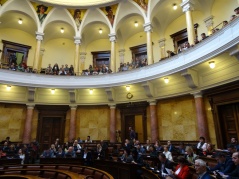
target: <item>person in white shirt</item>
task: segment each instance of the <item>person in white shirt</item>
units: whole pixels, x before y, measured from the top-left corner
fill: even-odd
[[[19,149],[18,154],[19,158],[22,159],[21,162],[21,164],[24,164],[25,156],[25,155],[22,150],[23,149]]]
[[[164,146],[164,150],[163,154],[165,155],[168,160],[173,161],[172,155],[171,152],[168,151],[168,146]]]
[[[205,138],[204,137],[200,137],[199,139],[199,143],[197,145],[197,154],[200,155],[201,155],[202,152],[207,150],[207,143],[205,142]]]

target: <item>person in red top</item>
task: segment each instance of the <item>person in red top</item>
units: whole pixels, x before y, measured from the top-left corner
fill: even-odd
[[[179,156],[178,159],[178,163],[179,163],[176,168],[175,171],[174,173],[173,171],[173,176],[170,176],[170,175],[165,179],[174,179],[172,178],[181,179],[191,179],[190,169],[189,168],[187,164],[188,163],[186,159],[182,156]]]

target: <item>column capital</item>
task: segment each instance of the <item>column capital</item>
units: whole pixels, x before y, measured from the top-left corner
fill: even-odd
[[[157,103],[157,101],[155,100],[150,100],[152,101],[148,101],[148,102],[150,106],[158,104]]]
[[[81,38],[80,37],[76,37],[75,35],[74,40],[74,42],[76,45],[80,45],[81,43]]]
[[[161,39],[158,41],[159,45],[160,49],[161,48],[165,47],[165,43],[166,39],[164,38],[162,39]]]
[[[76,110],[77,109],[77,105],[69,105],[70,109],[72,110]]]
[[[109,104],[107,105],[111,108],[109,109],[115,109],[116,108],[116,104]]]
[[[44,33],[38,32],[36,32],[36,39],[40,41],[42,41],[44,36]]]
[[[202,91],[196,91],[191,93],[194,97],[195,98],[202,98],[203,96],[203,95]]]
[[[213,26],[213,20],[214,16],[210,15],[212,16],[210,16],[205,19],[204,20],[204,21],[206,25],[206,27],[210,27]]]
[[[27,103],[27,105],[26,103],[27,109],[34,109],[35,105],[36,104],[31,104]]]
[[[121,49],[117,52],[122,53],[126,52],[125,51],[125,49]]]
[[[146,23],[142,26],[144,27],[144,31],[147,32],[152,32],[152,28],[153,30],[151,23]]]
[[[194,0],[183,0],[183,3],[182,1],[181,5],[183,12],[191,11],[194,10],[194,4],[195,4]]]
[[[111,34],[108,34],[110,42],[116,42],[116,40],[117,38],[115,33]]]

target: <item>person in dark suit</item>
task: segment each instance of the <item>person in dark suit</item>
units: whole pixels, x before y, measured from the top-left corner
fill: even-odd
[[[232,160],[236,166],[235,170],[227,175],[223,175],[223,178],[234,179],[239,179],[239,152],[234,152],[232,156]]]
[[[216,159],[218,163],[215,167],[211,168],[210,167],[210,171],[214,171],[218,170],[218,171],[223,173],[226,174],[231,173],[236,167],[234,163],[231,159],[231,158],[226,157],[226,154],[221,152],[220,154],[219,152],[216,156]]]
[[[160,163],[158,165],[158,170],[161,171],[161,177],[163,177],[168,174],[169,174],[166,169],[166,168],[172,170],[173,170],[173,163],[166,158],[165,154],[161,153],[160,155],[159,153],[159,159]]]
[[[132,128],[133,127],[129,127],[130,139],[131,140],[133,141],[136,137],[136,133],[135,132]]]
[[[84,165],[89,166],[92,164],[92,154],[89,150],[88,152],[88,148],[86,147],[85,146],[84,151],[83,156],[82,156],[84,160]]]
[[[195,168],[196,172],[198,175],[198,179],[213,179],[207,171],[206,164],[206,162],[201,159],[197,159],[196,161],[195,159]]]

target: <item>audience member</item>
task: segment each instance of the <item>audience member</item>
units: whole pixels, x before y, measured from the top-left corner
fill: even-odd
[[[232,15],[230,19],[230,22],[236,19],[238,17],[236,15]]]
[[[123,155],[121,157],[121,161],[125,163],[130,163],[134,160],[133,159],[132,155],[130,155],[130,150],[125,149]]]
[[[201,38],[201,41],[206,39],[207,38],[209,37],[205,35],[207,34],[203,33],[201,35],[202,40]]]
[[[161,176],[159,177],[166,177],[164,176],[171,174],[165,169],[171,170],[172,172],[173,168],[173,164],[170,160],[169,161],[163,153],[162,153],[160,154],[159,155],[159,159],[160,163],[158,165],[158,170],[161,171]]]
[[[197,154],[199,155],[203,155],[203,152],[206,151],[207,147],[207,143],[205,142],[205,138],[204,137],[200,137],[199,140],[198,144],[197,145]]]
[[[228,25],[228,21],[223,21],[223,26],[221,27],[226,27],[224,26]]]
[[[223,175],[224,178],[234,179],[238,179],[239,177],[239,152],[234,152],[232,156],[232,160],[236,166],[236,168],[230,173],[226,175]]]
[[[239,7],[237,7],[234,11],[237,16],[239,16]]]
[[[167,50],[168,58],[174,56],[175,54],[175,53],[169,50]]]
[[[91,136],[87,136],[87,140],[86,138],[85,143],[92,143],[92,141],[90,137]]]
[[[210,167],[210,171],[218,171],[224,173],[222,174],[227,174],[232,172],[235,168],[235,164],[234,163],[231,159],[232,158],[228,158],[225,153],[218,153],[215,158],[216,158],[217,162],[218,162],[216,166],[211,168]]]
[[[187,156],[186,154],[186,158],[191,165],[192,165],[196,162],[195,161],[198,157],[198,155],[194,154],[192,147],[188,146],[187,146],[185,150],[186,150]]]
[[[92,155],[90,151],[89,152],[87,147],[85,147],[84,150],[83,157],[82,157],[84,160],[84,165],[89,166],[92,164]]]
[[[59,147],[57,151],[55,156],[58,158],[64,158],[65,156],[65,154],[64,149],[63,151],[61,147]]]
[[[195,167],[194,165],[197,175],[198,173],[198,179],[212,179],[212,178],[208,172],[207,171],[206,162],[205,162],[201,159],[197,159],[195,162]]]
[[[165,155],[168,160],[173,161],[172,154],[168,149],[170,148],[168,146],[164,146],[164,150],[163,154]]]
[[[76,154],[73,147],[71,146],[67,149],[69,150],[65,153],[65,157],[68,158],[75,158],[76,156]]]
[[[21,163],[22,164],[24,164],[25,157],[25,153],[21,150],[23,149],[19,149],[18,152],[18,156],[21,160],[22,158]]]

